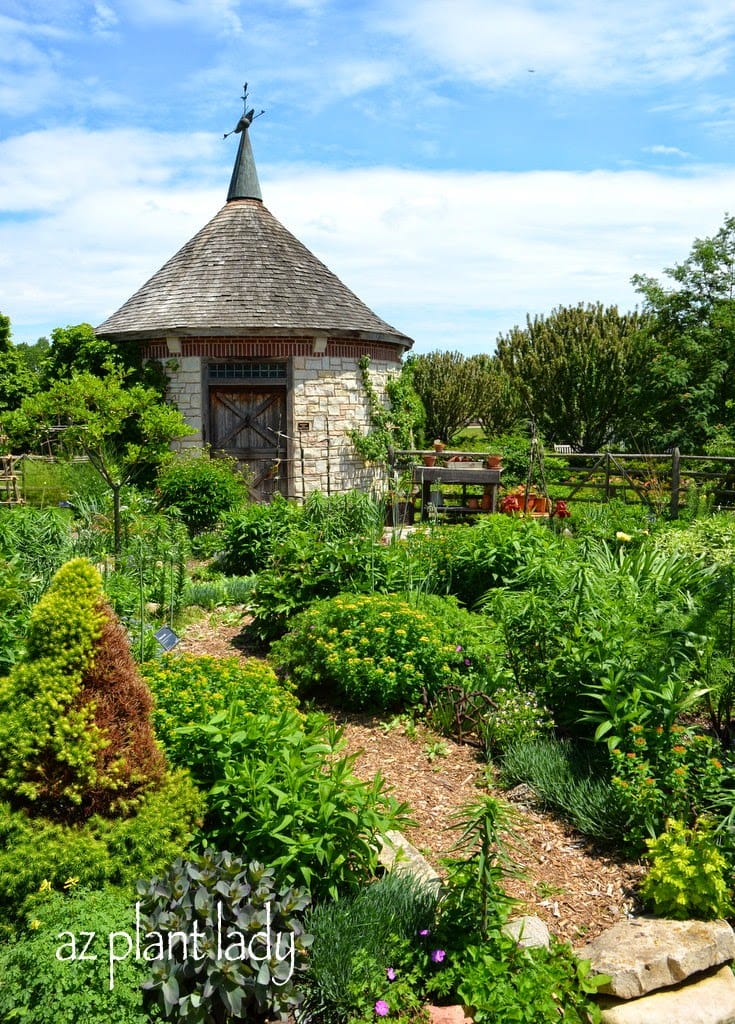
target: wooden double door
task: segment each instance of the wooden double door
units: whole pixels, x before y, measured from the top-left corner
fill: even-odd
[[[210,383],[209,388],[209,428],[211,449],[214,454],[221,452],[236,458],[252,475],[251,490],[253,498],[266,501],[276,492],[288,495],[287,429],[287,387],[273,384],[253,385]]]

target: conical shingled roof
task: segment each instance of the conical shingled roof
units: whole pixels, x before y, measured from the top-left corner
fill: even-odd
[[[244,198],[231,186],[227,205],[116,312],[95,330],[99,335],[112,339],[146,340],[170,333],[182,336],[277,336],[285,338],[313,333],[381,342],[407,348],[413,341],[379,318],[288,230],[269,212],[257,195]],[[247,134],[248,122],[245,126],[232,177],[258,183]]]

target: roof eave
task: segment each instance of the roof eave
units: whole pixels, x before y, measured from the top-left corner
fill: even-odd
[[[189,338],[240,338],[244,340],[261,338],[291,340],[309,338],[315,335],[326,335],[329,341],[366,342],[388,344],[407,350],[413,346],[414,340],[402,334],[383,331],[352,329],[326,329],[321,326],[280,327],[276,325],[271,327],[237,328],[220,327],[219,329],[192,326],[180,327],[161,324],[152,329],[105,329],[104,323],[94,329],[98,337],[117,342],[129,342],[162,340],[172,335],[182,339]]]

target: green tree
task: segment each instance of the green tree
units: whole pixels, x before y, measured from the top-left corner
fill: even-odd
[[[646,319],[637,313],[620,314],[616,306],[604,307],[600,303],[557,308],[548,316],[527,317],[526,329],[515,327],[497,342],[497,357],[514,390],[520,397],[527,413],[535,419],[541,432],[548,440],[576,444],[581,450],[592,451],[627,436],[636,423],[631,395],[645,359],[641,330]]]
[[[50,343],[47,337],[41,336],[34,344],[20,343],[16,346],[18,352],[27,368],[37,377],[40,379],[44,373],[50,350]]]
[[[505,371],[497,357],[480,354],[471,357],[468,361],[474,365],[474,371],[480,379],[479,394],[475,411],[473,415],[482,426],[485,436],[489,439],[512,432],[517,427],[522,416],[523,410],[520,397],[511,379]]]
[[[123,360],[119,349],[109,341],[99,338],[89,323],[54,328],[51,333],[51,344],[44,370],[47,382],[57,379],[68,379],[73,373],[87,372],[100,376],[105,376],[109,365],[123,365]]]
[[[16,409],[21,404],[23,397],[37,389],[37,380],[26,364],[19,349],[12,342],[10,318],[0,312],[0,411]]]
[[[47,390],[25,398],[19,411],[1,420],[5,430],[17,444],[39,442],[53,428],[58,432],[63,452],[70,455],[84,453],[112,491],[114,512],[115,552],[120,553],[120,493],[122,486],[158,468],[170,455],[170,441],[192,432],[175,406],[162,402],[156,391],[141,384],[127,386],[126,373],[121,367],[110,367],[103,379],[90,372],[74,373],[66,380],[56,380]]]
[[[438,438],[447,442],[477,414],[483,392],[484,373],[482,365],[456,351],[437,351],[427,354],[410,357],[406,364],[410,367],[414,387],[423,405],[426,415],[425,432],[429,438]]]
[[[670,288],[654,278],[637,274],[632,280],[644,300],[644,311],[648,316],[647,337],[651,355],[642,368],[637,388],[637,401],[641,417],[641,428],[650,444],[659,447],[677,446],[685,452],[701,451],[721,428],[735,425],[735,217],[728,216],[715,237],[695,240],[687,260],[663,271],[673,284]]]
[[[0,353],[8,352],[12,344],[11,337],[11,322],[9,317],[1,313],[0,314]]]

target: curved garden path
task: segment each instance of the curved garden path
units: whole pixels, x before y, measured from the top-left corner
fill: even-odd
[[[553,816],[522,802],[516,804],[518,819],[513,855],[524,871],[522,879],[509,879],[505,889],[522,903],[521,912],[538,914],[556,936],[578,946],[636,909],[635,891],[644,873],[643,867],[599,850]],[[449,826],[453,814],[476,799],[485,788],[486,768],[475,748],[436,736],[422,727],[408,733],[399,720],[391,729],[377,717],[351,715],[340,718],[348,751],[356,753],[355,773],[366,780],[380,772],[398,799],[408,802],[416,827],[406,830],[406,836],[438,869],[440,857],[447,855],[458,836]],[[184,630],[178,650],[218,656],[249,656],[239,638],[243,620],[229,610],[227,615],[206,614]]]

